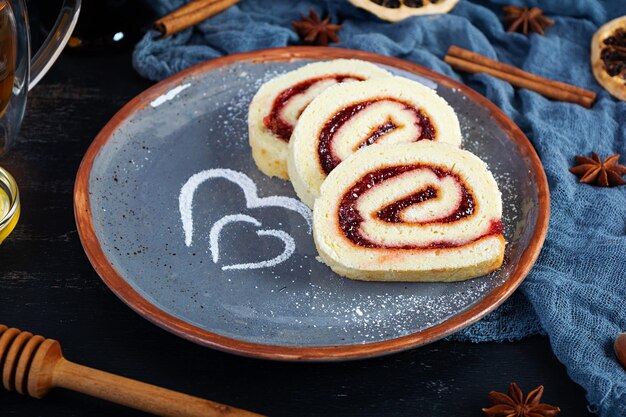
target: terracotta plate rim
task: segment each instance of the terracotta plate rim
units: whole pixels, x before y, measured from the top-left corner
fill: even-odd
[[[496,308],[513,293],[529,272],[538,257],[547,232],[549,217],[549,190],[546,177],[540,160],[532,145],[516,124],[488,99],[463,84],[414,63],[369,52],[338,48],[322,47],[282,47],[235,54],[201,63],[176,74],[156,84],[138,95],[117,112],[96,137],[88,149],[82,161],[77,174],[74,192],[74,212],[81,243],[90,262],[105,284],[124,302],[143,317],[174,334],[202,345],[245,356],[278,360],[321,361],[366,358],[400,351],[430,343],[453,333],[477,321]],[[538,217],[531,239],[507,281],[495,288],[476,304],[443,322],[424,330],[394,339],[370,343],[338,346],[284,346],[261,344],[238,340],[207,331],[168,314],[149,302],[130,286],[108,261],[95,232],[89,198],[89,179],[95,158],[112,135],[125,120],[171,88],[208,71],[215,70],[239,62],[279,62],[308,59],[350,58],[365,60],[389,66],[431,79],[440,84],[460,90],[473,101],[487,109],[504,129],[523,157],[529,162],[537,183],[538,193]]]

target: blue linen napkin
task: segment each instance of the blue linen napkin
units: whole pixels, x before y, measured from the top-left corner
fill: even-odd
[[[589,65],[590,38],[601,24],[626,12],[626,1],[570,0],[517,1],[513,0],[470,1],[462,0],[450,14],[410,18],[395,24],[384,22],[342,0],[243,0],[239,5],[173,37],[157,40],[149,32],[136,46],[133,59],[136,70],[149,79],[160,80],[194,64],[223,55],[257,49],[298,44],[298,39],[290,24],[312,6],[320,13],[343,21],[340,47],[359,49],[402,58],[423,65],[467,84],[489,98],[518,124],[535,146],[545,168],[551,192],[551,220],[544,248],[535,266],[516,294],[501,307],[474,325],[453,336],[456,340],[485,341],[515,340],[536,333],[547,333],[555,354],[567,368],[571,378],[585,388],[591,407],[603,416],[626,416],[626,374],[614,357],[612,344],[617,332],[626,330],[626,186],[606,189],[582,184],[568,170],[577,154],[587,155],[594,150],[604,157],[616,153],[622,154],[622,163],[626,163],[626,103],[611,98],[595,81]],[[598,92],[598,100],[592,109],[550,100],[524,89],[515,89],[509,84],[489,76],[457,73],[442,60],[451,43],[543,76],[571,83]],[[540,7],[557,22],[543,36],[506,33],[501,22],[501,6],[511,4]],[[158,13],[164,14],[181,5],[185,0],[156,0],[151,2]]]

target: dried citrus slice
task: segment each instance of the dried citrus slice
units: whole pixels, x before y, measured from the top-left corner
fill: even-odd
[[[599,84],[615,97],[626,102],[626,15],[606,23],[595,34],[592,39],[591,46],[591,63],[594,75]]]
[[[460,0],[349,0],[351,3],[372,13],[384,20],[394,22],[402,20],[412,16],[422,15],[448,13]]]

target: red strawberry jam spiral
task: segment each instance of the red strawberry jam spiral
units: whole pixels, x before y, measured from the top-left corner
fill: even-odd
[[[276,98],[269,113],[263,120],[264,126],[277,136],[288,143],[294,128],[292,123],[286,120],[283,116],[284,109],[297,97],[305,95],[313,89],[323,83],[329,84],[329,82],[340,83],[347,81],[361,81],[365,79],[364,77],[348,74],[337,74],[308,79],[297,84],[281,92]],[[304,102],[304,107],[300,110],[300,114],[308,104],[313,100],[314,96]]]
[[[342,109],[331,117],[320,131],[318,145],[318,157],[323,171],[328,175],[342,160],[335,148],[334,141],[338,135],[359,117],[371,117],[367,110],[373,110],[378,113],[382,112],[387,113],[384,121],[370,130],[364,137],[360,138],[353,151],[378,142],[393,132],[399,129],[407,129],[410,137],[405,139],[404,142],[415,142],[421,140],[435,140],[436,131],[428,116],[422,110],[407,102],[395,98],[388,97],[367,100],[353,104]],[[397,121],[396,115],[403,112],[412,121],[409,123]]]
[[[374,218],[390,226],[398,224],[411,225],[422,227],[457,222],[474,216],[478,208],[474,196],[462,179],[456,174],[442,167],[419,164],[401,165],[380,168],[370,172],[359,179],[342,197],[338,209],[338,223],[345,237],[358,246],[369,248],[420,249],[433,249],[459,247],[491,235],[498,235],[502,233],[502,224],[500,219],[491,221],[490,227],[485,232],[469,241],[461,242],[435,236],[427,244],[412,244],[375,241],[362,232],[361,227],[366,220],[370,221]],[[380,186],[391,186],[393,180],[406,175],[412,175],[419,172],[434,175],[434,180],[403,197],[391,202],[387,202],[372,213],[364,213],[358,208],[362,199],[367,199],[370,192]],[[426,220],[414,221],[405,219],[406,210],[442,197],[443,193],[456,194],[456,198],[451,198],[453,203],[442,211],[440,216],[431,217]]]

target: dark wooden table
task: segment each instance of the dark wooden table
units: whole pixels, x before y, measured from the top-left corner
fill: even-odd
[[[282,363],[243,358],[201,347],[172,335],[142,319],[113,295],[94,272],[81,247],[74,221],[72,195],[75,175],[84,152],[99,130],[121,106],[151,84],[134,73],[129,53],[105,56],[81,56],[65,54],[30,96],[26,115],[17,147],[0,161],[17,178],[22,196],[23,214],[16,230],[0,249],[0,323],[38,333],[61,341],[67,357],[76,362],[206,398],[274,416],[399,416],[482,416],[481,408],[489,405],[487,394],[490,390],[506,390],[509,382],[517,381],[525,392],[541,384],[546,386],[545,402],[560,406],[564,417],[588,416],[583,389],[570,380],[565,369],[553,355],[547,338],[533,337],[517,343],[469,343],[443,342],[377,359],[339,363]],[[103,416],[130,417],[144,414],[58,389],[41,401],[0,390],[0,416],[92,417]]]

